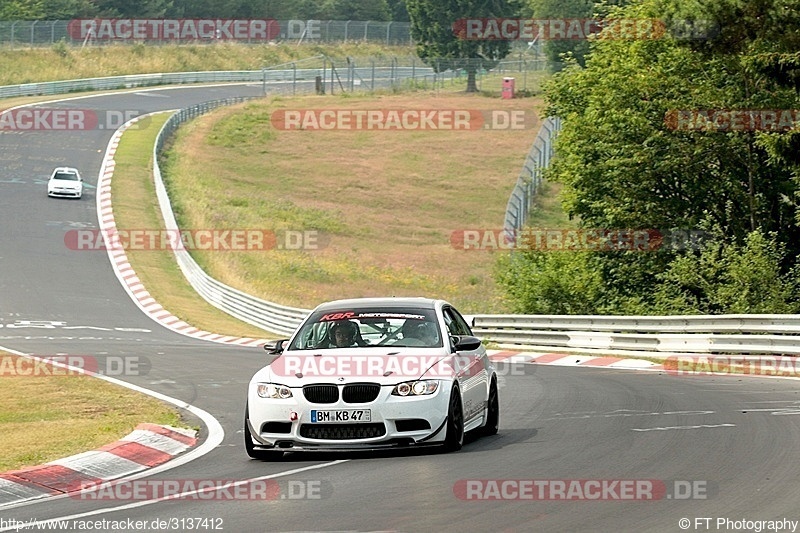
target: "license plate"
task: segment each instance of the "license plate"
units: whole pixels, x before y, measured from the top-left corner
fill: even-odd
[[[353,410],[311,410],[311,423],[329,423],[352,422],[371,422],[371,410]]]

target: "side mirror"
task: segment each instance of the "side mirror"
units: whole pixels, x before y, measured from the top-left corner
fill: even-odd
[[[264,346],[264,350],[271,355],[279,355],[283,353],[285,344],[290,339],[280,339],[275,341],[266,343]]]
[[[472,351],[478,349],[481,345],[481,340],[476,337],[472,336],[462,335],[464,336],[452,336],[452,341],[456,351]]]

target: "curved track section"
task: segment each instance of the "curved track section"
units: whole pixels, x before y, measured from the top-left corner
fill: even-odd
[[[226,530],[485,531],[680,531],[679,520],[701,518],[712,517],[710,531],[718,520],[800,520],[800,466],[795,459],[800,451],[800,388],[797,381],[730,377],[680,377],[651,372],[523,365],[502,367],[500,435],[469,441],[461,452],[445,455],[424,451],[336,455],[294,455],[281,462],[248,461],[240,441],[246,383],[263,361],[258,349],[214,344],[185,337],[165,329],[146,317],[123,291],[103,252],[77,252],[66,249],[62,236],[67,229],[97,227],[93,188],[81,202],[47,199],[43,183],[51,168],[68,160],[94,185],[111,130],[91,130],[80,133],[40,132],[0,133],[0,182],[5,192],[0,198],[0,272],[0,345],[39,355],[63,353],[103,356],[136,355],[150,361],[149,373],[125,380],[205,409],[220,421],[226,436],[210,453],[195,461],[149,476],[148,480],[270,481],[278,491],[244,493],[245,500],[216,495],[212,500],[187,491],[182,498],[165,502],[146,498],[94,501],[65,497],[0,509],[3,519],[141,521],[207,518]],[[211,99],[260,93],[261,87],[241,86],[165,89],[95,97],[47,105],[85,109],[146,112],[176,108]],[[564,500],[557,489],[577,480],[603,482],[608,489],[598,498]],[[649,482],[660,490],[630,502],[615,499],[625,481]],[[515,498],[508,480],[538,481],[547,491],[544,498]],[[686,499],[687,486],[697,488]]]

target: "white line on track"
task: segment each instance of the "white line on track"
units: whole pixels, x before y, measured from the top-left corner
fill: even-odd
[[[101,509],[39,521],[21,526],[16,526],[0,529],[0,532],[23,529],[34,527],[41,528],[41,526],[68,520],[75,520],[87,517],[92,516],[131,509],[159,503],[165,501],[170,501],[195,494],[205,490],[194,490],[163,498],[146,500],[115,507]],[[350,461],[349,459],[343,459],[311,466],[299,468],[259,477],[237,481],[230,484],[230,486],[234,486],[281,477],[336,465]],[[220,490],[227,487],[224,487],[214,488],[214,490]]]
[[[703,429],[710,428],[733,427],[737,426],[733,424],[723,423],[725,424],[706,424],[702,425],[682,426],[655,427],[653,428],[631,428],[632,431],[643,432],[656,431],[679,430]]]

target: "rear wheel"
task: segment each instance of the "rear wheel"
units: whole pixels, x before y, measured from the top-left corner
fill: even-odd
[[[464,440],[464,425],[463,412],[459,388],[454,386],[450,397],[446,429],[446,435],[443,448],[446,452],[461,450]]]
[[[499,403],[498,390],[496,380],[492,380],[489,391],[487,407],[486,421],[481,431],[481,435],[488,436],[497,434],[499,429]]]

